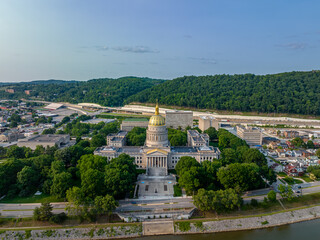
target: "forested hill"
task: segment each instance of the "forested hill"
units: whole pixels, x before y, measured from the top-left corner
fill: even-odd
[[[26,83],[17,83],[4,86],[0,91],[0,99],[17,99],[24,98],[39,99],[56,102],[58,101],[74,103],[88,102],[93,103],[97,103],[106,106],[120,106],[124,104],[124,100],[130,96],[144,90],[163,82],[165,80],[159,80],[147,78],[129,77],[125,77],[117,79],[107,79],[109,78],[94,79],[87,81],[58,81],[54,80],[42,81],[37,81]],[[13,88],[15,92],[14,94],[5,92],[5,88]],[[24,90],[31,90],[30,96],[25,94]]]
[[[157,98],[160,104],[185,107],[189,107],[205,109],[250,112],[283,113],[290,113],[312,115],[320,115],[320,71],[312,71],[308,72],[295,72],[265,75],[241,74],[243,75],[225,75],[203,76],[198,77],[192,76],[186,76],[166,81],[146,78],[130,77],[125,77],[117,79],[111,79],[107,78],[84,81],[62,81],[58,80],[40,81],[25,83],[18,83],[0,86],[0,99],[18,99],[22,98],[41,99],[54,102],[61,101],[75,103],[86,102],[97,103],[106,106],[121,106],[127,103],[137,102],[146,103],[155,103]],[[8,88],[13,88],[16,93],[8,93],[4,91]],[[32,90],[30,95],[25,95],[24,90]]]
[[[314,115],[320,115],[320,71],[312,71],[308,72],[295,72],[266,75],[255,75],[251,74],[235,75],[226,75],[204,76],[197,77],[193,76],[187,76],[178,78],[171,81],[167,81],[153,87],[140,92],[128,98],[126,102],[154,103],[157,98],[160,104],[199,108],[248,112],[252,111],[256,112],[277,113],[290,113]]]

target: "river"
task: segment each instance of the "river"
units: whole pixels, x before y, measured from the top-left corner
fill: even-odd
[[[216,240],[276,240],[316,240],[320,239],[320,219],[309,221],[276,227],[255,230],[228,232],[221,233],[203,234],[181,235],[151,236],[153,237],[133,238],[137,240],[139,239],[146,240],[207,240],[211,239]]]

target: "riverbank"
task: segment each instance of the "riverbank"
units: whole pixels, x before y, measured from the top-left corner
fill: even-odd
[[[311,207],[302,207],[302,208],[252,216],[224,219],[179,220],[174,222],[163,220],[162,223],[171,224],[173,231],[169,233],[176,235],[188,234],[213,233],[268,228],[311,220],[320,218],[320,206],[315,206]],[[127,238],[146,236],[151,234],[156,235],[168,234],[168,226],[166,226],[164,232],[159,231],[159,224],[150,224],[151,222],[147,222],[145,223],[117,224],[93,225],[80,227],[54,228],[40,228],[8,229],[0,229],[0,239],[32,239],[36,240],[45,239],[57,240],[60,239],[64,240],[71,239],[104,239]],[[154,231],[150,227],[152,225],[158,230]],[[145,229],[147,225],[149,229]]]
[[[320,218],[320,206],[310,207],[302,208],[294,210],[289,210],[267,214],[263,214],[258,216],[251,216],[238,218],[234,218],[219,220],[198,220],[180,221],[176,221],[174,225],[174,234],[186,234],[205,233],[226,232],[231,231],[248,230],[266,228],[273,227],[306,221]]]

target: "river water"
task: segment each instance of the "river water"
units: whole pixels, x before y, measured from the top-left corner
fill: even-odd
[[[140,239],[145,240],[212,240],[263,240],[320,240],[320,219],[308,221],[277,227],[245,231],[228,232],[222,233],[201,234],[183,235],[176,235],[156,236],[139,238],[135,238],[136,240]]]

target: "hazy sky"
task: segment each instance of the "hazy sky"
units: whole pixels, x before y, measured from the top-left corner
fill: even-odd
[[[297,70],[311,70],[320,68],[320,0],[136,0],[0,0],[0,81],[26,81],[44,79],[84,80],[103,77],[140,76],[170,79],[185,75],[203,75],[245,73],[263,74]]]

